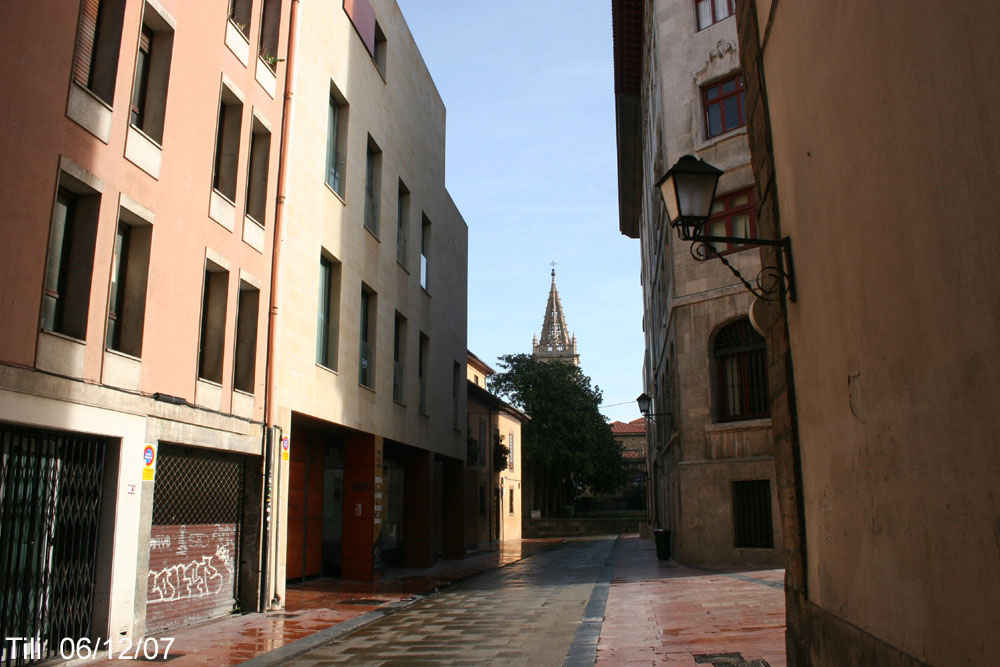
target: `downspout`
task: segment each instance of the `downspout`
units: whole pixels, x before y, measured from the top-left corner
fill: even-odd
[[[298,12],[300,0],[291,0],[284,85],[285,89],[282,112],[282,122],[277,180],[277,188],[272,247],[272,255],[267,336],[267,357],[265,371],[265,388],[264,405],[266,438],[265,446],[273,449],[281,439],[273,437],[277,427],[275,394],[276,390],[275,364],[277,345],[277,327],[280,266],[287,181],[287,170],[292,118],[292,107],[297,41]],[[271,485],[271,503],[270,521],[276,535],[280,519],[278,496],[280,475]],[[264,562],[261,569],[266,573],[261,597],[266,600],[270,589],[272,569],[270,561],[270,544],[264,552]],[[266,482],[271,482],[276,470],[280,472],[281,459],[269,451],[264,461],[271,463]],[[270,603],[280,602],[274,598]],[[276,537],[273,544],[279,543]]]

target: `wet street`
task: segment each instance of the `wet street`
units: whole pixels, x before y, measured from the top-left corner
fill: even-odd
[[[293,664],[301,665],[350,664],[410,665],[424,663],[464,665],[509,664],[561,665],[571,651],[593,664],[600,619],[603,615],[608,572],[605,566],[615,541],[611,537],[581,541],[569,541],[518,562],[465,580],[322,648],[299,657]]]

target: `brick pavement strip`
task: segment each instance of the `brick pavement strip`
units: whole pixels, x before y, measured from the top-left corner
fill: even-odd
[[[786,660],[784,641],[785,621],[783,570],[723,571],[688,568],[656,560],[654,547],[647,541],[631,536],[622,541],[614,556],[614,577],[609,591],[602,633],[598,644],[597,665],[642,665],[665,664],[690,666],[712,664],[751,667],[784,667]]]
[[[411,665],[420,664],[511,664],[560,665],[564,662],[613,545],[614,538],[566,541],[559,546],[505,567],[471,578],[364,627],[351,634],[300,657],[292,663],[303,666],[345,664]]]

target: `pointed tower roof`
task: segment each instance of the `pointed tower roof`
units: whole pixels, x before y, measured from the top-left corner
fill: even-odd
[[[533,340],[533,355],[542,359],[559,359],[579,364],[579,356],[576,351],[576,337],[570,335],[565,319],[555,279],[555,268],[551,272],[551,284],[540,337],[537,342]]]

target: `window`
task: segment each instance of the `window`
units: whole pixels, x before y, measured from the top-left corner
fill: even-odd
[[[263,0],[260,40],[258,51],[259,58],[274,72],[278,61],[278,48],[280,21],[281,0]]]
[[[400,403],[404,402],[403,388],[405,375],[404,373],[406,357],[406,334],[407,320],[398,312],[396,312],[394,326],[394,355],[393,378],[393,400]]]
[[[373,58],[377,68],[384,80],[386,76],[387,52],[387,40],[378,22],[376,20],[374,29],[375,33],[374,42],[374,51]]]
[[[145,4],[133,83],[132,99],[130,111],[130,124],[158,143],[162,143],[164,126],[167,94],[174,31],[170,24],[148,4]]]
[[[364,213],[364,226],[377,237],[379,232],[379,210],[381,163],[381,151],[369,135],[368,140],[366,164],[365,208]]]
[[[232,21],[244,36],[244,37],[249,38],[252,15],[252,0],[230,0],[229,15],[229,20]]]
[[[243,106],[242,102],[228,87],[223,86],[220,102],[213,176],[213,188],[231,202],[235,201],[238,159]]]
[[[698,20],[698,30],[701,30],[735,14],[735,0],[696,0],[696,8]]]
[[[221,384],[222,378],[224,351],[228,284],[229,274],[227,270],[210,260],[206,260],[201,325],[198,378]]]
[[[759,480],[737,481],[732,482],[734,539],[734,548],[773,548],[773,535],[772,526],[770,480]]]
[[[141,357],[152,226],[126,209],[121,207],[112,262],[106,344],[108,348],[137,357]]]
[[[422,218],[421,241],[421,255],[420,278],[421,286],[424,290],[428,290],[429,280],[429,259],[431,228],[431,223],[424,214]]]
[[[73,67],[73,76],[75,81],[88,89],[107,104],[112,106],[114,95],[125,5],[124,0],[82,0]]]
[[[60,176],[50,235],[42,311],[42,328],[83,340],[86,336],[95,247],[101,195],[63,171]]]
[[[767,389],[766,344],[764,338],[755,331],[746,317],[720,329],[713,347],[717,376],[717,405],[718,421],[723,422],[767,417],[769,413]]]
[[[513,489],[508,489],[509,503],[509,514],[513,515],[515,513],[514,504],[514,493]]]
[[[752,192],[752,188],[742,190],[717,197],[714,201],[711,210],[711,216],[707,224],[707,234],[711,236],[725,236],[739,238],[756,238],[757,234]],[[724,254],[756,246],[744,244],[721,243],[710,244],[717,254]]]
[[[329,369],[337,371],[337,361],[341,279],[341,263],[325,256],[321,256],[320,263],[319,296],[317,322],[317,338],[316,363]]]
[[[488,467],[489,463],[487,459],[487,427],[486,422],[482,419],[480,419],[479,426],[479,443],[480,447],[478,460],[481,466]]]
[[[513,432],[509,432],[508,437],[509,454],[508,455],[508,468],[510,471],[514,471],[515,459],[515,435]]]
[[[370,388],[374,388],[374,375],[376,328],[376,294],[363,284],[361,292],[360,317],[360,345],[359,384]]]
[[[339,196],[344,197],[344,179],[346,172],[346,157],[347,135],[348,106],[342,95],[331,85],[329,104],[326,164],[326,182]]]
[[[248,393],[254,393],[256,355],[259,306],[259,289],[241,279],[237,309],[234,389]]]
[[[397,261],[404,269],[407,268],[408,228],[409,191],[403,182],[400,179],[398,190],[397,217],[397,250],[396,257]]]
[[[252,123],[251,138],[249,152],[249,170],[247,182],[246,209],[246,214],[261,225],[265,225],[271,136],[270,132],[258,118],[254,117]]]
[[[429,355],[429,339],[422,331],[419,338],[418,359],[419,402],[418,407],[420,414],[428,414],[427,403],[427,382]]]
[[[745,92],[742,73],[735,75],[702,88],[706,138],[713,137],[745,125],[744,110],[744,102]]]

